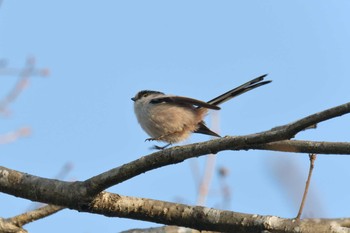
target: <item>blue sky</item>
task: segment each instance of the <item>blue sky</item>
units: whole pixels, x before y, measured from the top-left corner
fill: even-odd
[[[140,129],[133,112],[133,104],[130,99],[139,90],[150,89],[207,100],[257,76],[268,73],[272,83],[224,104],[218,116],[221,135],[242,135],[269,129],[298,119],[302,117],[349,101],[350,67],[350,25],[350,1],[244,1],[106,1],[100,3],[81,1],[5,1],[0,7],[0,59],[6,59],[8,67],[22,68],[28,56],[35,56],[37,68],[50,68],[50,77],[32,77],[29,86],[10,107],[12,115],[1,119],[0,134],[25,126],[30,126],[33,134],[10,144],[0,145],[1,165],[39,176],[54,177],[67,162],[73,167],[66,180],[82,180],[150,153],[151,142],[143,142],[148,136]],[[224,166],[230,172],[225,182],[231,189],[231,202],[224,208],[240,212],[294,217],[299,209],[297,201],[303,193],[297,189],[304,185],[309,166],[307,155],[261,151],[228,151],[217,154],[216,167]],[[350,217],[350,211],[348,207],[350,187],[346,184],[350,177],[348,166],[350,162],[348,156],[319,155],[312,182],[311,198],[307,202],[307,215],[318,217]],[[197,191],[192,171],[194,164],[203,169],[205,157],[149,172],[108,190],[119,194],[170,201],[181,200],[188,204],[195,204]],[[26,226],[30,232],[96,232],[104,225],[104,232],[115,232],[137,227],[152,227],[152,223],[99,216],[64,210],[59,213]],[[349,141],[349,115],[319,124],[318,129],[298,134],[297,139],[335,141]],[[0,193],[0,217],[8,217],[24,212],[31,202]],[[215,175],[207,206],[221,208],[220,181]],[[17,80],[17,76],[1,76],[1,93],[3,97]],[[186,143],[209,140],[208,136],[194,135]],[[287,173],[298,185],[292,186],[280,177]],[[207,120],[210,126],[210,115]]]

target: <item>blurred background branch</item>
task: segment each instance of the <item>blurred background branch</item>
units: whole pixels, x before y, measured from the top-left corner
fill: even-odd
[[[0,115],[4,117],[9,117],[11,114],[10,106],[23,92],[29,85],[30,78],[33,76],[47,77],[49,74],[49,70],[45,68],[41,69],[36,68],[36,62],[34,57],[28,57],[23,68],[14,68],[8,67],[7,60],[3,59],[0,62],[0,76],[12,77],[13,76],[18,76],[17,80],[10,90],[0,99]],[[31,132],[31,128],[29,126],[25,126],[15,130],[5,133],[0,134],[0,144],[4,144],[11,143],[22,137],[30,136]]]

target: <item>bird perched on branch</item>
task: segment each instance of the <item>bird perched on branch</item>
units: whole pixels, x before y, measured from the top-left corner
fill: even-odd
[[[138,122],[146,133],[151,137],[146,139],[146,141],[153,141],[153,140],[166,142],[170,144],[163,147],[154,146],[157,149],[163,149],[170,145],[184,140],[189,137],[191,133],[199,133],[219,137],[219,135],[208,128],[203,120],[209,109],[218,110],[220,109],[219,105],[239,95],[271,82],[271,80],[267,81],[263,81],[267,74],[265,74],[239,86],[207,102],[187,97],[172,95],[167,95],[158,91],[144,90],[137,93],[132,99],[134,102],[134,109]]]

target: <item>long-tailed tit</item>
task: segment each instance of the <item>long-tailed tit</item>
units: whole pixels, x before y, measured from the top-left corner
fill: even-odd
[[[134,110],[138,121],[143,129],[151,138],[147,138],[146,141],[151,141],[155,140],[170,143],[164,147],[160,147],[156,146],[157,149],[162,149],[170,145],[184,140],[189,137],[191,133],[200,133],[220,137],[219,135],[208,128],[203,120],[209,109],[219,110],[221,108],[218,105],[223,103],[237,96],[260,86],[270,83],[272,81],[262,81],[267,74],[266,74],[252,80],[225,93],[207,102],[185,97],[173,95],[167,95],[158,91],[144,90],[137,93],[135,97],[131,98],[134,102]]]

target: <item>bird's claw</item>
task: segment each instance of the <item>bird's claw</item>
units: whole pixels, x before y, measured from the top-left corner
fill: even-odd
[[[153,138],[148,138],[144,140],[146,141],[144,142],[149,141],[153,141],[157,139]]]
[[[172,144],[170,143],[164,146],[161,146],[155,145],[149,149],[157,150],[161,150],[165,149]]]

